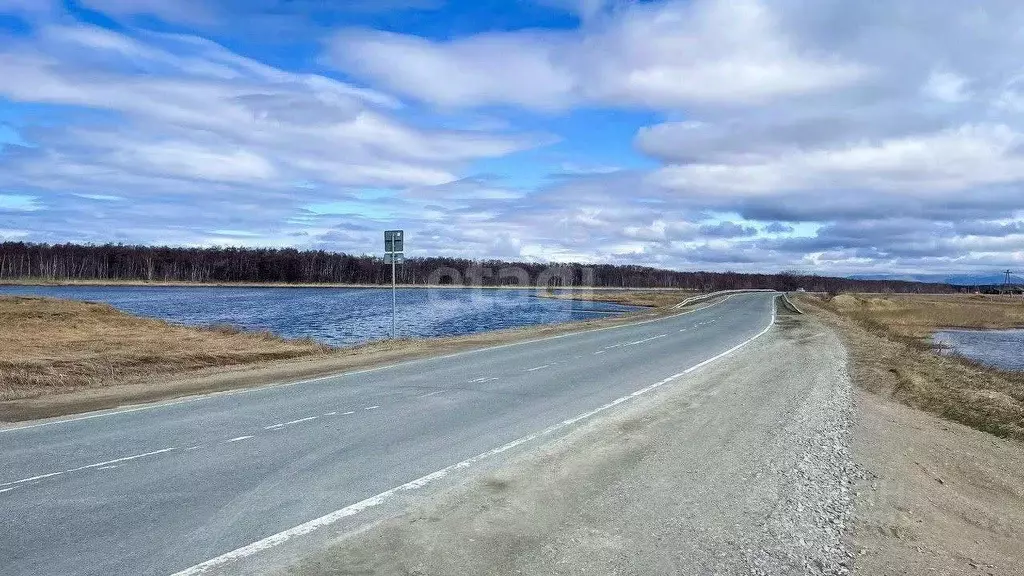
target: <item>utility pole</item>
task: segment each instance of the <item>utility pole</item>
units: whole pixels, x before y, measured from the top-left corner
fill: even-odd
[[[397,339],[397,323],[396,264],[400,262],[404,262],[404,230],[387,230],[384,232],[385,248],[385,263],[391,263],[392,295],[392,303],[393,305],[391,339]]]
[[[1011,288],[1011,279],[1012,271],[1008,269],[1005,271],[1004,290],[1009,292]]]

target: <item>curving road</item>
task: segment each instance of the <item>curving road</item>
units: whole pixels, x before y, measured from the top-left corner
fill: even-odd
[[[301,383],[205,397],[0,430],[0,575],[137,575],[198,574],[229,567],[235,560],[378,505],[399,490],[415,489],[443,475],[454,466],[467,469],[485,457],[543,434],[554,435],[583,417],[610,408],[636,394],[685,377],[688,372],[767,332],[774,320],[776,294],[738,294],[709,307],[665,319],[428,359]]]

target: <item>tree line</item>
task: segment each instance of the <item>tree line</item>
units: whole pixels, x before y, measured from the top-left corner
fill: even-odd
[[[101,245],[51,244],[3,242],[0,246],[0,280],[72,281],[76,280],[222,283],[240,282],[372,284],[391,284],[391,266],[380,257],[291,248],[179,247],[110,244]],[[814,292],[955,292],[959,288],[945,284],[931,284],[892,280],[866,280],[790,273],[754,274],[731,272],[676,271],[635,265],[591,265],[576,263],[545,264],[436,257],[408,258],[397,267],[397,283],[410,285],[451,284],[482,286],[515,285],[542,286],[576,286],[648,288],[679,288],[706,291],[733,289],[766,288],[790,291],[801,289]]]

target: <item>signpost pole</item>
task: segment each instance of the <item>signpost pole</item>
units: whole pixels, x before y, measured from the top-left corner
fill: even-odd
[[[397,339],[396,324],[397,307],[396,286],[396,260],[397,258],[394,252],[391,259],[392,269],[392,288],[393,304],[392,327],[392,339]]]
[[[396,267],[399,259],[404,258],[404,247],[403,230],[387,230],[384,232],[385,244],[385,264],[390,260],[392,276],[392,322],[391,339],[397,339],[397,280]]]

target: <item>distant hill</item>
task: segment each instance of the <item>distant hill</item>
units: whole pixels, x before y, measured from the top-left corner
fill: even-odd
[[[857,280],[884,280],[927,283],[946,284],[957,286],[982,286],[1003,285],[1005,278],[1004,274],[994,273],[992,274],[864,274],[850,275],[849,278]],[[1024,284],[1024,279],[1020,276],[1011,276],[1011,281],[1017,284]]]

